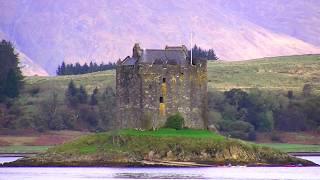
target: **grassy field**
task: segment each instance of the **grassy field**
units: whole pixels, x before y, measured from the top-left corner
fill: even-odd
[[[0,146],[0,153],[19,153],[17,154],[22,153],[40,153],[44,152],[49,148],[52,146]]]
[[[208,66],[208,77],[209,81],[208,86],[211,88],[215,88],[219,90],[228,90],[232,88],[239,88],[246,89],[255,88],[279,91],[283,91],[292,90],[297,92],[301,91],[304,84],[309,83],[314,84],[316,92],[320,92],[320,55],[305,55],[301,56],[294,56],[282,57],[266,58],[248,61],[232,62],[211,62]]]
[[[160,129],[156,131],[139,131],[131,129],[120,130],[120,134],[124,135],[139,136],[145,136],[164,137],[182,137],[201,138],[211,138],[215,140],[221,140],[225,139],[225,137],[209,131],[198,130],[190,129],[177,130],[173,129]]]
[[[269,143],[265,144],[261,144],[261,145],[277,149],[284,152],[320,152],[320,145],[312,145],[294,144],[276,143]]]

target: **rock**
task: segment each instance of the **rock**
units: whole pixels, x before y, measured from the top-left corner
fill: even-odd
[[[172,160],[176,159],[176,158],[173,152],[171,150],[166,153],[166,158]]]
[[[146,157],[150,160],[153,160],[154,158],[155,152],[154,151],[150,151],[148,154],[148,157]]]
[[[214,124],[212,124],[208,126],[208,130],[214,132],[218,133],[218,131]]]
[[[200,158],[205,160],[209,158],[210,157],[208,153],[207,154],[205,150],[202,150],[200,154]]]

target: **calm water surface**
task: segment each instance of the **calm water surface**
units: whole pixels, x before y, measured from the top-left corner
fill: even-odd
[[[274,180],[278,179],[299,180],[303,179],[320,180],[320,167],[212,167],[210,168],[0,168],[0,180],[91,180],[114,179],[207,179],[230,180],[238,179],[243,180]],[[312,157],[302,157],[308,159],[320,164],[320,157],[316,156]],[[17,158],[0,158],[0,162],[5,162],[14,160]]]

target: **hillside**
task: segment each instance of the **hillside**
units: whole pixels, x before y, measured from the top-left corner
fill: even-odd
[[[32,76],[36,75],[41,76],[48,76],[49,74],[38,64],[34,61],[29,58],[26,54],[22,52],[20,48],[16,47],[16,44],[12,44],[15,46],[16,53],[20,54],[19,55],[20,62],[20,66],[22,70],[23,75],[26,76]],[[0,29],[0,41],[4,39],[9,39]]]
[[[199,1],[177,0],[169,0],[165,2],[158,0],[151,1],[135,0],[129,1],[110,0],[106,1],[96,0],[78,2],[74,0],[65,1],[61,0],[49,0],[41,2],[34,0],[25,1],[16,0],[0,1],[0,7],[4,7],[0,13],[0,30],[29,57],[53,76],[57,66],[63,61],[70,63],[95,61],[99,63],[117,60],[131,54],[133,43],[140,42],[143,48],[162,48],[166,45],[190,44],[190,32],[194,34],[194,42],[204,48],[213,48],[221,60],[240,60],[267,57],[300,54],[309,54],[320,53],[319,42],[319,24],[318,1],[302,1],[297,0],[291,1],[262,1],[248,0],[244,1],[204,0]]]
[[[258,59],[249,61],[229,62],[220,61],[208,63],[208,83],[209,89],[212,88],[223,91],[235,88],[244,88],[242,89],[256,88],[270,90],[283,91],[292,90],[297,92],[301,91],[304,84],[309,83],[313,84],[316,91],[320,91],[320,55],[303,55],[301,56],[296,56],[278,57]],[[95,87],[102,88],[109,86],[115,87],[115,70],[107,71],[81,75],[50,77],[26,77],[26,89],[24,93],[28,93],[29,90],[34,87],[40,87],[40,92],[39,97],[43,97],[51,91],[55,91],[59,94],[63,95],[69,81],[72,80],[78,85],[82,84],[91,92]],[[23,94],[22,98],[28,98],[28,94]],[[31,99],[36,100],[36,98]]]
[[[202,130],[185,130],[162,129],[155,131],[121,130],[117,132],[101,133],[82,137],[77,140],[51,148],[45,153],[33,157],[21,159],[11,163],[4,164],[4,166],[188,166],[190,167],[195,166],[238,165],[265,166],[267,165],[276,166],[282,166],[286,165],[297,166],[316,166],[312,162],[293,157],[279,151],[269,148],[247,143],[237,140],[229,139],[211,132]]]
[[[209,63],[208,67],[209,87],[218,89],[219,90],[228,90],[232,88],[238,88],[245,89],[256,88],[277,91],[283,91],[292,90],[296,92],[301,92],[303,86],[308,83],[313,85],[315,91],[320,92],[320,81],[319,77],[320,73],[320,55],[303,55],[301,56],[290,56],[266,58],[248,61],[234,62],[224,62],[222,61]]]

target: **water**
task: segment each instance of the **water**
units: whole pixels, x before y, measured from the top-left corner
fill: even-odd
[[[0,180],[87,180],[122,179],[207,179],[230,180],[274,180],[278,179],[297,180],[307,179],[310,180],[320,180],[320,167],[239,167],[221,167],[199,168],[23,168],[0,168]],[[320,156],[310,157],[302,157],[308,159],[320,164]],[[7,158],[0,158],[0,162],[6,161],[10,160]]]
[[[23,157],[0,157],[0,164],[7,162],[11,162],[21,158]]]

